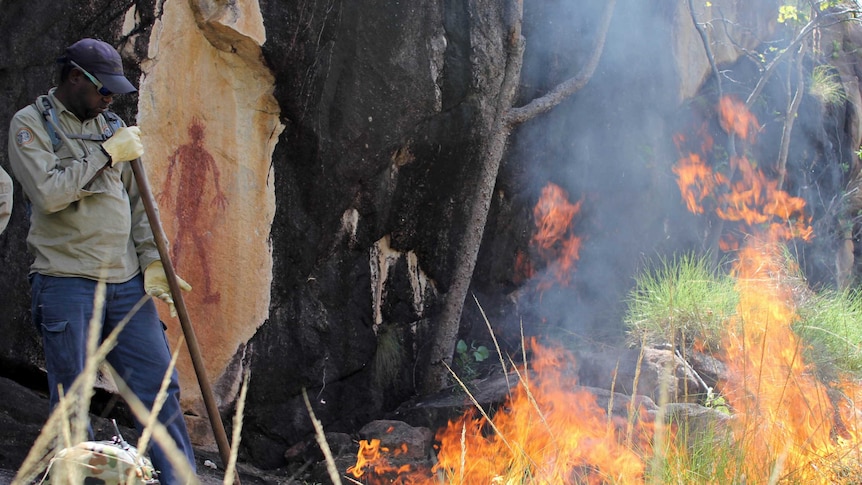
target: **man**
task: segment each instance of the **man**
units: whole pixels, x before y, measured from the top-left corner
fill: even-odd
[[[58,61],[61,65],[60,84],[14,115],[10,127],[9,154],[12,170],[31,205],[30,231],[26,242],[35,259],[30,270],[32,317],[43,338],[52,406],[59,402],[59,386],[67,390],[83,369],[88,328],[97,282],[101,280],[107,284],[100,337],[105,338],[126,315],[132,315],[107,360],[144,404],[151,408],[172,357],[153,300],[146,297],[143,307],[133,313],[133,309],[148,293],[173,303],[153,236],[129,162],[143,155],[139,127],[127,127],[107,111],[115,95],[137,91],[124,75],[120,55],[109,43],[85,38],[68,47]],[[179,386],[175,370],[159,418],[195,470],[194,456],[179,403]],[[149,454],[163,484],[183,483],[157,443]],[[179,280],[184,290],[192,289],[185,281]]]
[[[11,215],[13,199],[12,201],[13,194],[12,181],[8,174],[0,166],[0,234],[2,234],[7,226]]]

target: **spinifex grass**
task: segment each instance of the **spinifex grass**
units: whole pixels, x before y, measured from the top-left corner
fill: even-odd
[[[808,90],[810,95],[819,100],[823,105],[834,106],[847,102],[847,95],[844,91],[840,77],[837,71],[829,65],[817,65],[812,71]]]
[[[720,341],[726,319],[735,312],[738,300],[733,279],[714,268],[708,257],[688,254],[669,260],[663,258],[654,266],[647,269],[636,278],[635,286],[628,295],[625,321],[632,343],[649,345],[671,343],[681,344],[689,339],[696,338],[703,342],[706,348],[715,348]]]
[[[821,369],[829,366],[862,378],[862,293],[858,290],[824,290],[803,298],[798,309],[800,319],[794,326],[794,330],[811,346],[810,351],[806,352],[806,356]]]

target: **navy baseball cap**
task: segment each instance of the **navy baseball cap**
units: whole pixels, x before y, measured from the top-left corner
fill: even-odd
[[[121,57],[114,47],[102,41],[89,38],[84,38],[67,47],[64,55],[57,60],[61,62],[67,62],[71,60],[94,76],[103,84],[106,89],[115,94],[123,94],[137,91],[124,75]]]

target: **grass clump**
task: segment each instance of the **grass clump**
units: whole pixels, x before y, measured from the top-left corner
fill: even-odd
[[[819,65],[814,67],[810,79],[809,94],[820,101],[823,105],[830,106],[837,106],[845,103],[847,98],[842,85],[840,77],[836,71],[829,65]]]
[[[817,365],[818,369],[831,367],[839,371],[850,373],[858,378],[862,378],[862,307],[862,292],[858,290],[833,290],[827,289],[807,296],[798,308],[799,320],[794,326],[794,331],[809,345],[809,350],[806,354],[807,360]]]
[[[684,419],[682,422],[672,422],[677,431],[661,451],[657,450],[655,459],[651,460],[647,475],[646,483],[661,484],[699,484],[732,483],[744,460],[743,454],[739,447],[735,445],[730,434],[712,425],[699,432],[692,432]]]
[[[662,258],[636,277],[635,285],[628,295],[625,323],[631,345],[689,344],[695,341],[702,342],[706,349],[719,350],[729,317],[735,316],[739,299],[734,276],[723,273],[711,263],[708,255],[696,255],[690,253],[668,259]],[[796,288],[795,306],[798,318],[793,325],[793,330],[802,340],[806,348],[806,361],[825,372],[849,373],[857,378],[862,378],[862,314],[862,290],[838,290],[825,288],[814,291],[808,290],[803,277],[790,270],[796,267],[793,257],[786,252],[788,273],[780,275],[786,284]]]
[[[708,348],[717,348],[723,335],[726,318],[735,313],[738,300],[734,279],[720,272],[711,262],[708,256],[689,253],[669,259],[661,258],[658,263],[636,276],[635,285],[627,297],[627,309],[624,322],[632,345],[658,345],[667,343],[688,344],[698,339]]]

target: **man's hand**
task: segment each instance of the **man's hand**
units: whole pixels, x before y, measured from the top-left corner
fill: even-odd
[[[105,141],[102,145],[103,150],[111,157],[111,165],[114,166],[118,163],[134,160],[142,156],[144,152],[142,143],[140,137],[140,129],[136,126],[130,127],[122,127],[117,130],[112,137]]]
[[[144,270],[144,285],[146,293],[152,296],[160,299],[170,305],[171,317],[177,317],[176,310],[164,268],[161,261],[154,261]],[[192,286],[177,275],[178,284],[183,291],[190,291]]]

